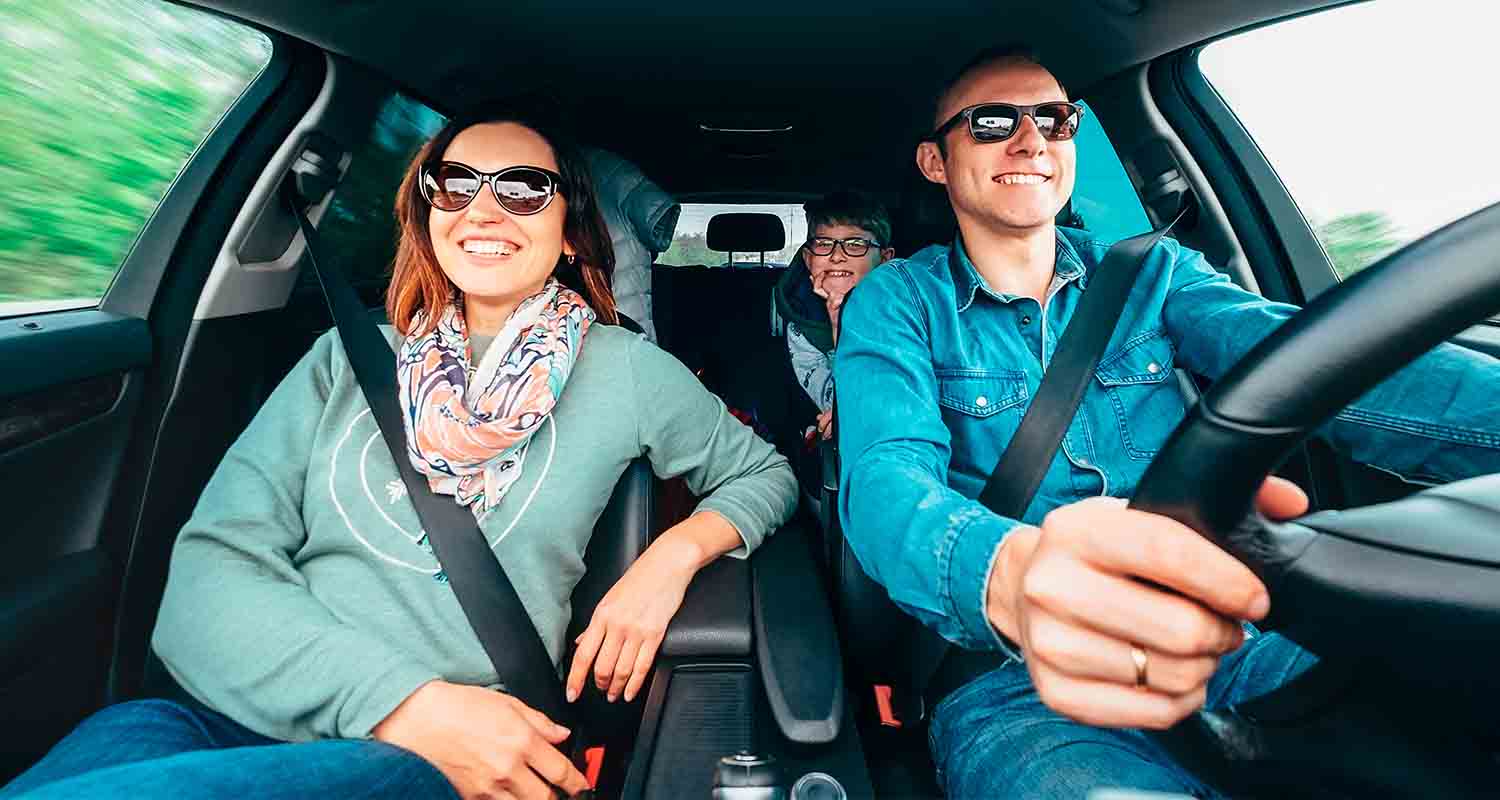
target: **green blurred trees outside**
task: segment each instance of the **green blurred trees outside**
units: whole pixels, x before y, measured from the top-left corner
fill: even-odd
[[[173,179],[221,116],[270,59],[271,41],[255,30],[208,13],[154,0],[44,0],[0,3],[0,302],[100,297]]]
[[[1315,226],[1316,234],[1328,255],[1340,280],[1344,280],[1407,243],[1392,221],[1380,212],[1366,211],[1339,216],[1325,223]]]
[[[708,249],[704,233],[674,238],[670,248],[657,258],[658,263],[677,266],[704,265],[722,265],[727,259],[729,254]]]

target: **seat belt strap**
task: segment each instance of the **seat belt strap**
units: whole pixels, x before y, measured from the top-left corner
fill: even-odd
[[[433,493],[426,478],[414,468],[407,454],[407,441],[398,403],[395,353],[338,267],[319,262],[317,232],[307,218],[300,198],[290,182],[283,184],[283,195],[305,240],[305,255],[316,273],[345,352],[443,572],[507,692],[560,724],[569,724],[571,706],[564,701],[562,681],[531,618],[471,512],[450,498]]]
[[[1019,426],[979,496],[979,502],[998,515],[1019,520],[1030,505],[1078,409],[1147,256],[1182,215],[1162,228],[1117,242],[1105,253],[1057,346],[1036,393]],[[956,247],[949,252],[950,261],[957,261]]]

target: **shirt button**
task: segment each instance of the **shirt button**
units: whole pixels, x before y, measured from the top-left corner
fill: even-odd
[[[976,398],[975,403],[977,407],[983,408],[988,406],[989,402],[986,396],[981,395]]]
[[[1082,458],[1078,458],[1077,462],[1079,466],[1087,467],[1090,466],[1088,460]]]
[[[1032,318],[1028,315],[1024,315],[1021,319],[1021,324],[1024,326],[1031,324]]]
[[[1153,362],[1148,365],[1147,369],[1149,373],[1155,374],[1160,372],[1161,368],[1159,364]]]

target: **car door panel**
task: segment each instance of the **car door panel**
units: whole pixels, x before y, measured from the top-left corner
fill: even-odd
[[[109,645],[120,572],[119,559],[102,547],[108,514],[129,437],[141,405],[143,370],[151,361],[152,345],[145,321],[89,309],[6,321],[0,328],[0,373],[8,377],[0,387],[0,483],[7,499],[0,539],[8,554],[0,581],[0,712],[6,721],[0,753],[0,778],[16,773],[97,705],[109,659]]]
[[[17,574],[7,575],[0,587],[0,706],[4,711],[6,733],[0,749],[0,783],[21,772],[99,704],[99,693],[88,689],[102,687],[113,623],[111,610],[119,585],[119,566],[99,548],[90,548],[26,567]],[[73,687],[79,691],[59,691],[59,687]]]
[[[180,385],[198,379],[180,368],[194,306],[213,259],[201,256],[222,246],[226,204],[240,204],[271,149],[283,143],[290,125],[311,103],[321,79],[322,54],[276,36],[261,68],[221,74],[210,68],[197,78],[218,94],[182,96],[188,116],[152,112],[165,93],[130,98],[143,123],[130,128],[117,153],[68,152],[91,178],[95,197],[129,196],[133,204],[103,204],[90,222],[134,231],[111,265],[109,255],[65,253],[113,281],[83,288],[76,304],[98,303],[94,309],[41,313],[41,303],[11,302],[0,315],[0,344],[0,542],[9,548],[0,566],[0,746],[0,784],[24,770],[89,713],[119,698],[108,681],[118,651],[127,565],[136,559],[136,529],[153,521],[142,516],[144,496],[172,497],[200,478],[154,463],[159,421]],[[249,38],[242,28],[175,6],[160,13],[178,20],[172,36],[217,36],[206,49],[179,48],[166,55],[195,59],[206,51],[211,66],[229,63],[212,54]],[[72,291],[81,267],[42,260],[27,265],[11,260],[1,278],[12,299],[30,301],[27,291]],[[162,79],[160,54],[147,47],[153,39],[144,33],[140,49],[111,51],[140,63],[138,77]],[[26,229],[39,252],[68,247],[68,238],[47,239],[78,219],[61,212],[55,228]],[[48,160],[37,156],[34,162],[9,164],[34,182],[45,183]],[[186,446],[206,438],[188,421],[177,428]],[[207,405],[188,409],[198,423],[218,417],[218,407]],[[79,100],[73,94],[48,98],[44,111]],[[20,133],[46,144],[55,131],[43,128]],[[125,14],[107,23],[126,29],[143,19]],[[160,197],[128,191],[160,180]],[[97,167],[105,160],[137,170],[128,174]],[[50,16],[32,22],[50,31]],[[75,28],[88,22],[59,15]],[[216,464],[222,448],[202,460]],[[0,225],[7,236],[19,229]],[[53,152],[41,146],[28,154]]]

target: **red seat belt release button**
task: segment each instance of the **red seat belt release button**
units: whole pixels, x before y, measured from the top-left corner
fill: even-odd
[[[902,723],[895,715],[892,700],[892,687],[888,685],[877,685],[873,686],[877,710],[881,725],[894,728],[902,728]]]
[[[584,755],[585,767],[584,774],[590,788],[597,788],[597,782],[602,767],[605,754],[605,747],[601,746],[586,748]]]

